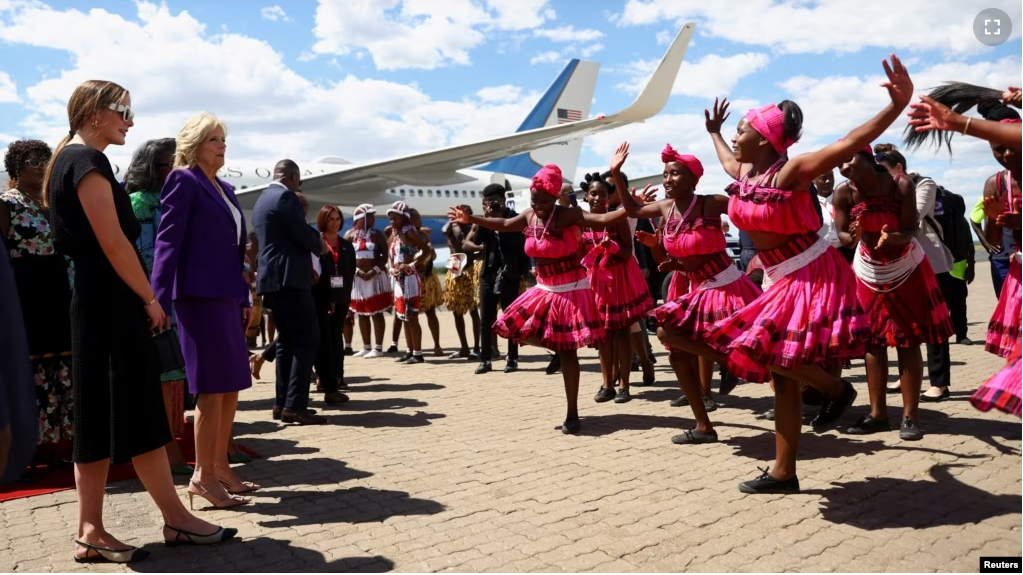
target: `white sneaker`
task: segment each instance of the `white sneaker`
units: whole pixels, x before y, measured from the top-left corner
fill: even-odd
[[[369,352],[370,354],[371,350],[363,349],[353,354],[353,357],[361,357],[366,356]]]
[[[375,358],[384,357],[385,354],[380,350],[374,349],[364,355],[363,357],[368,358]]]

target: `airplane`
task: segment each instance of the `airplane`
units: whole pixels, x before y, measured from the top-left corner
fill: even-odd
[[[688,22],[680,30],[641,92],[629,106],[616,113],[588,119],[599,68],[598,63],[573,59],[557,77],[515,133],[466,144],[462,144],[384,160],[356,163],[337,157],[322,157],[310,162],[297,162],[303,173],[302,190],[310,204],[309,219],[313,221],[322,205],[337,205],[348,215],[358,204],[369,203],[377,207],[380,218],[393,201],[402,200],[421,212],[425,225],[433,230],[432,243],[443,244],[445,240],[440,233],[449,206],[461,203],[479,209],[482,189],[492,183],[499,183],[509,191],[529,188],[532,176],[546,163],[558,164],[568,178],[574,177],[584,136],[649,119],[660,112],[667,102],[696,25]],[[274,160],[262,162],[229,161],[218,175],[233,185],[244,212],[248,218],[260,192],[271,182]],[[110,157],[118,178],[130,162],[130,157]]]

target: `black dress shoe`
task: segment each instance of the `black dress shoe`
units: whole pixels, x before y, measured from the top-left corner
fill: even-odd
[[[476,375],[489,373],[492,369],[492,365],[490,361],[482,361],[476,369],[475,372]]]
[[[324,424],[328,421],[321,416],[309,413],[309,409],[303,412],[298,412],[284,409],[282,413],[281,421],[285,423],[292,423],[300,425],[320,425]]]
[[[325,394],[323,401],[327,405],[339,405],[349,401],[349,397],[343,393],[337,392]]]
[[[518,365],[517,360],[513,360],[509,359],[506,363],[504,370],[504,373],[512,373],[518,371]]]

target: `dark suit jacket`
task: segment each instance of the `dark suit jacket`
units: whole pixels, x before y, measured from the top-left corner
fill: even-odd
[[[165,310],[170,310],[172,300],[187,297],[222,298],[236,298],[241,306],[248,306],[249,291],[242,275],[247,234],[244,216],[238,230],[233,216],[226,202],[199,167],[175,169],[167,178],[161,191],[161,217],[156,239],[154,259],[151,281],[161,305]],[[218,183],[229,201],[242,212],[231,186],[218,178]]]
[[[11,440],[4,472],[0,482],[8,482],[20,477],[31,460],[35,451],[38,435],[38,410],[36,406],[35,387],[23,317],[8,253],[4,251],[0,255],[0,308],[0,352],[0,427],[10,426]]]
[[[252,222],[260,249],[258,259],[257,294],[277,293],[284,288],[307,290],[312,286],[312,263],[311,254],[319,254],[322,249],[320,233],[307,224],[303,216],[301,205],[296,194],[275,181],[263,191],[253,207]]]
[[[340,306],[347,307],[351,300],[351,295],[356,266],[355,248],[351,242],[341,239],[338,248],[338,260],[336,266],[331,253],[320,255],[321,271],[318,281],[312,288],[314,300],[318,308],[328,309],[330,303]],[[343,288],[330,288],[331,282],[330,278],[335,275],[343,277]],[[338,309],[335,313],[339,313],[343,310]],[[343,312],[348,313],[346,308]]]
[[[474,243],[485,247],[482,257],[484,262],[482,274],[488,276],[495,274],[503,267],[505,271],[504,279],[518,285],[520,278],[530,269],[530,262],[524,251],[525,237],[522,232],[504,232],[500,233],[478,226]],[[508,219],[515,217],[518,213],[506,207],[503,218]]]

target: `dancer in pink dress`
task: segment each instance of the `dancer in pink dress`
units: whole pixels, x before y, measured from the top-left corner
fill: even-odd
[[[856,249],[852,266],[857,280],[857,298],[869,322],[871,334],[866,343],[866,368],[871,411],[847,429],[847,433],[860,435],[892,430],[887,414],[888,347],[896,347],[903,400],[903,414],[899,435],[901,439],[911,441],[923,439],[917,419],[923,368],[920,344],[938,345],[946,341],[954,332],[950,314],[931,266],[915,236],[917,229],[916,185],[902,173],[892,177],[884,166],[877,163],[870,146],[866,146],[842,164],[840,172],[847,180],[834,192],[835,226],[842,245]]]
[[[630,327],[645,316],[654,307],[648,286],[637,261],[633,256],[633,239],[629,223],[624,219],[600,231],[588,230],[583,232],[583,244],[586,254],[581,264],[587,269],[598,312],[607,334],[607,343],[601,346],[599,352],[603,382],[594,399],[599,403],[612,400],[616,403],[625,403],[631,399],[629,384],[633,352]],[[587,174],[587,181],[582,183],[591,214],[607,214],[610,192],[609,187],[599,174]],[[615,375],[620,376],[621,386],[615,393]]]
[[[694,414],[696,426],[671,439],[676,444],[716,443],[718,437],[709,419],[697,371],[693,369],[700,351],[709,351],[703,343],[708,329],[717,322],[740,310],[760,295],[760,289],[735,266],[727,252],[720,216],[727,210],[728,198],[720,195],[702,196],[695,194],[695,188],[704,171],[702,164],[695,156],[680,154],[668,144],[660,156],[664,163],[663,182],[666,199],[641,206],[632,196],[620,195],[624,207],[631,217],[661,217],[664,223],[661,233],[663,248],[669,258],[658,267],[663,271],[672,271],[687,280],[689,291],[669,301],[651,312],[658,324],[658,336],[671,351],[670,361]],[[611,164],[612,175],[620,175],[621,168],[628,156],[629,147],[626,142],[620,146]],[[700,342],[702,348],[688,347],[689,342]]]
[[[715,324],[707,333],[707,342],[723,355],[733,373],[749,381],[762,382],[773,376],[775,395],[776,457],[773,467],[752,480],[739,484],[739,490],[749,493],[797,493],[796,457],[802,424],[800,381],[820,391],[825,398],[812,426],[823,430],[836,422],[857,396],[853,387],[838,376],[845,360],[862,356],[870,327],[857,301],[855,276],[842,255],[817,233],[821,223],[812,203],[817,201],[809,192],[812,179],[839,165],[885,131],[908,105],[914,87],[908,73],[897,56],[882,64],[889,80],[881,85],[887,89],[891,102],[871,120],[853,130],[842,140],[819,150],[789,159],[787,150],[801,136],[802,112],[794,102],[786,101],[750,110],[739,123],[731,146],[721,137],[720,128],[727,116],[727,102],[715,103],[713,115],[706,111],[707,125],[724,170],[737,181],[729,186],[729,221],[749,234],[765,267],[763,294],[737,313]]]
[[[504,312],[494,325],[494,332],[507,339],[556,351],[560,359],[567,401],[566,419],[559,429],[566,434],[577,434],[581,428],[577,407],[579,383],[579,368],[577,350],[582,347],[602,345],[606,339],[606,330],[598,312],[586,271],[580,262],[581,227],[603,228],[625,218],[626,213],[620,210],[603,214],[590,214],[577,207],[557,206],[563,178],[557,165],[547,165],[534,176],[531,187],[531,208],[509,219],[477,217],[455,207],[449,208],[448,218],[461,224],[473,224],[502,233],[522,231],[526,236],[525,253],[536,260],[537,285],[525,291]]]

